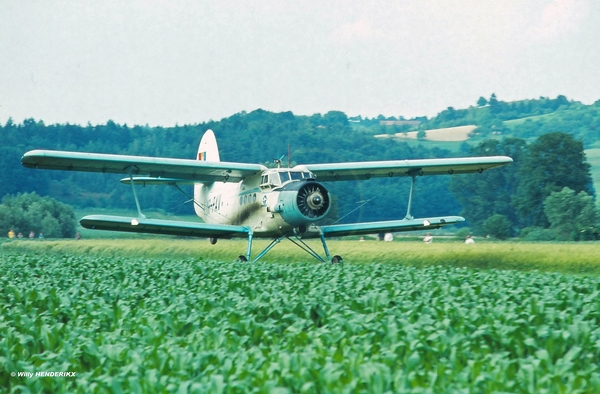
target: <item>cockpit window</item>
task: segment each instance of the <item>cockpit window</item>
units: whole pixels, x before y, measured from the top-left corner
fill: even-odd
[[[279,186],[281,184],[280,180],[279,175],[278,173],[273,173],[269,174],[269,183],[270,183],[275,186]]]
[[[287,172],[281,172],[279,173],[280,179],[282,184],[290,180],[290,174]]]
[[[303,179],[303,173],[301,172],[291,172],[289,173],[290,175],[292,180],[299,180]]]
[[[289,181],[296,181],[306,179],[313,179],[316,177],[311,172],[305,171],[285,171],[282,169],[278,170],[269,170],[274,172],[263,173],[261,177],[261,188],[273,187],[277,187]]]

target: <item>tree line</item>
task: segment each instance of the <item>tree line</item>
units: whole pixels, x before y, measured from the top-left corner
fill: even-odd
[[[20,159],[24,152],[33,149],[53,149],[182,158],[195,156],[199,140],[206,129],[215,131],[223,161],[260,163],[273,167],[273,159],[285,156],[290,148],[290,164],[451,157],[464,154],[443,149],[373,138],[381,126],[377,123],[351,122],[344,113],[336,111],[308,116],[297,116],[290,112],[275,113],[258,110],[247,113],[242,112],[221,120],[173,127],[157,127],[120,125],[110,121],[103,125],[45,124],[30,118],[17,125],[11,120],[0,126],[0,163],[4,171],[0,172],[0,196],[34,192],[39,196],[48,196],[77,207],[120,208],[135,209],[133,197],[119,181],[122,175],[49,171],[34,171],[20,166]],[[495,119],[509,111],[525,114],[546,112],[557,119],[570,119],[578,114],[587,121],[572,127],[565,121],[553,129],[545,123],[529,122],[537,128],[525,138],[504,138],[501,133],[475,146],[464,145],[471,155],[507,155],[513,157],[514,163],[503,168],[463,177],[447,176],[418,178],[412,213],[422,217],[462,213],[475,233],[491,235],[490,229],[503,227],[508,230],[495,236],[527,235],[531,237],[550,237],[553,228],[559,228],[564,239],[564,225],[559,223],[553,207],[560,198],[546,200],[554,193],[564,193],[563,199],[582,199],[584,206],[595,198],[588,166],[582,153],[584,146],[593,137],[580,138],[583,126],[591,136],[600,117],[600,105],[585,106],[559,97],[555,99],[531,100],[530,106],[489,102],[464,110],[445,110],[432,119],[420,118],[429,126],[449,127],[462,122],[468,123],[496,105],[502,110],[494,111]],[[384,220],[405,217],[410,180],[394,178],[331,183],[327,186],[334,195],[334,214],[330,222],[342,222]],[[142,206],[179,214],[194,212],[186,198],[172,188],[147,187],[138,192]],[[590,229],[568,237],[574,239],[599,236]],[[478,124],[481,129],[489,126],[486,114]],[[547,132],[562,127],[564,132]]]
[[[503,140],[487,140],[472,148],[471,152],[475,155],[506,155],[513,158],[514,163],[497,170],[487,171],[476,177],[461,176],[453,177],[450,188],[463,207],[463,214],[468,220],[474,231],[480,234],[490,234],[500,238],[518,235],[534,240],[581,240],[600,239],[599,214],[594,202],[595,193],[590,172],[590,167],[585,158],[582,142],[574,139],[570,134],[555,132],[542,135],[531,144],[520,138],[507,138]]]

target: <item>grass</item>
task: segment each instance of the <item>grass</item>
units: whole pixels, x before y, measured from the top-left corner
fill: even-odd
[[[474,245],[464,245],[461,240],[443,242],[438,238],[433,244],[425,245],[420,241],[394,242],[343,240],[332,240],[327,242],[331,255],[340,254],[346,263],[364,264],[369,263],[400,264],[409,266],[424,267],[437,265],[483,269],[495,269],[529,271],[558,272],[576,274],[600,274],[600,243],[540,243],[494,242],[480,240]],[[240,255],[245,255],[247,242],[241,239],[231,240],[219,240],[216,245],[210,245],[207,240],[178,239],[157,236],[134,239],[98,239],[33,241],[23,240],[8,241],[3,243],[0,250],[14,252],[28,252],[40,254],[63,254],[94,255],[115,257],[192,258],[215,261],[233,261]],[[282,241],[261,260],[265,262],[276,263],[290,262],[295,263],[317,261],[287,241]],[[252,256],[256,256],[269,242],[265,240],[254,240]],[[306,242],[323,256],[322,247],[319,240],[310,240]]]
[[[510,128],[510,127],[514,127],[520,125],[529,120],[533,121],[542,119],[549,120],[558,115],[555,113],[551,113],[549,114],[545,114],[526,117],[511,120],[503,121],[504,125]]]

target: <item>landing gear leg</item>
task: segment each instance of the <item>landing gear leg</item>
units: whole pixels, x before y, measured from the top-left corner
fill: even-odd
[[[240,260],[243,261],[250,261],[251,252],[252,246],[253,234],[254,233],[250,232],[248,234],[248,245],[247,249],[246,256],[241,256],[239,257],[245,257],[245,260]]]
[[[343,263],[343,260],[341,256],[335,254],[332,258],[331,256],[325,240],[324,234],[321,233],[320,236],[321,240],[327,259],[327,260],[331,262],[331,264],[339,264]]]
[[[333,264],[339,264],[343,263],[342,257],[338,255],[331,257],[329,250],[326,243],[325,237],[322,233],[320,236],[324,251],[326,255],[326,259],[322,257],[300,238],[297,236],[293,239],[286,235],[281,236],[272,240],[270,244],[253,259],[250,259],[251,254],[252,238],[253,238],[252,233],[249,233],[248,238],[248,248],[246,256],[239,256],[237,261],[250,261],[255,262],[259,260],[275,246],[286,238],[306,252],[321,262],[330,262]]]
[[[331,256],[328,248],[326,242],[323,232],[322,234],[321,232],[320,237],[321,241],[328,261],[331,261]]]
[[[261,258],[276,245],[284,238],[286,237],[285,236],[275,239],[253,260],[251,261],[255,262],[259,260]]]

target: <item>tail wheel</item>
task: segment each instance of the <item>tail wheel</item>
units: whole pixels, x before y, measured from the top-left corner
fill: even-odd
[[[340,256],[338,255],[334,255],[331,260],[331,264],[342,264],[343,262],[343,258]]]

